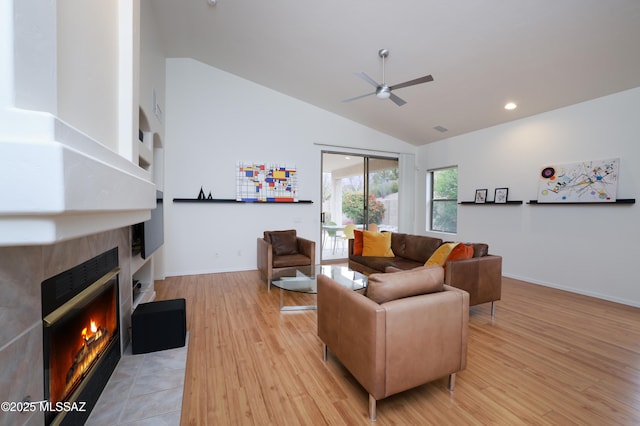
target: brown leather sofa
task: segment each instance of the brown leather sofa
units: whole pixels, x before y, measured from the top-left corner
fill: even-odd
[[[491,316],[495,314],[495,301],[500,300],[501,296],[502,268],[502,257],[494,255],[488,253],[488,245],[483,243],[472,243],[474,250],[473,258],[469,259],[450,261],[445,264],[445,284],[467,291],[470,296],[470,306],[491,302]],[[400,233],[392,233],[391,240],[391,248],[395,257],[354,256],[353,251],[354,240],[349,240],[349,268],[365,274],[412,269],[424,265],[439,246],[443,244],[443,240],[427,236],[423,236]]]
[[[317,314],[318,337],[322,340],[325,362],[330,351],[369,393],[369,414],[371,422],[376,420],[376,401],[440,378],[449,376],[449,389],[454,390],[455,374],[466,367],[469,306],[469,297],[468,293],[443,284],[444,278],[443,268],[438,266],[391,273],[370,275],[366,294],[351,290],[323,275],[318,275]]]
[[[315,261],[315,242],[297,236],[296,230],[280,230],[276,231],[264,231],[263,238],[257,238],[257,267],[260,272],[261,278],[266,281],[269,289],[274,275],[277,271],[282,269],[300,266],[314,265]]]

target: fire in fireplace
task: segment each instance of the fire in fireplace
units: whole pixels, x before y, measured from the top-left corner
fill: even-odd
[[[115,285],[98,295],[84,307],[76,312],[68,314],[69,318],[60,319],[64,322],[53,327],[49,355],[50,362],[49,367],[50,392],[49,400],[53,403],[66,400],[73,390],[77,388],[83,378],[91,368],[104,350],[113,334],[108,330],[116,330],[115,306]],[[99,318],[97,323],[93,318]]]
[[[118,278],[118,259],[117,247],[99,256],[47,280],[42,283],[45,397],[54,407],[57,402],[84,402],[87,412],[49,412],[45,414],[46,424],[76,424],[87,418],[120,357]]]

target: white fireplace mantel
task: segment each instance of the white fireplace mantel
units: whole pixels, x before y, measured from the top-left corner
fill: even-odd
[[[1,111],[2,130],[0,136],[0,246],[48,244],[134,224],[148,219],[156,201],[155,187],[148,172],[50,114],[28,110],[13,109]]]

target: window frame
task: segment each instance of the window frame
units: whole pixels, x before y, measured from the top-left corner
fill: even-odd
[[[436,168],[434,169],[427,170],[427,231],[444,233],[449,234],[457,234],[458,219],[457,215],[458,193],[458,165]],[[435,173],[456,168],[456,198],[436,198],[434,193],[435,187],[434,181],[437,174]],[[454,203],[455,207],[455,229],[452,231],[434,228],[434,208],[441,203]]]

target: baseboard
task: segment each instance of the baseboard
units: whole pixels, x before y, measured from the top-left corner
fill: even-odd
[[[564,286],[549,282],[539,280],[528,277],[519,276],[514,274],[504,273],[503,271],[503,276],[505,277],[519,280],[534,284],[552,288],[582,295],[596,298],[634,307],[640,307],[640,301],[636,301],[619,298],[609,295],[584,290],[571,287]]]

